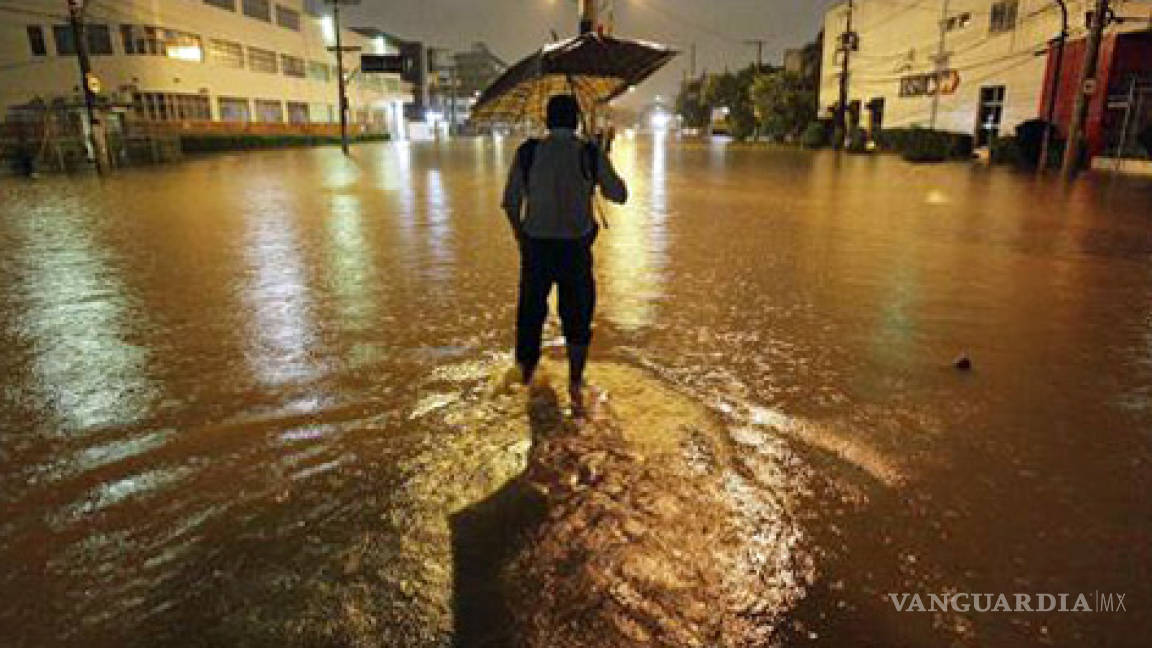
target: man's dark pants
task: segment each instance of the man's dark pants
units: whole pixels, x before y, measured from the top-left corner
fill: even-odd
[[[588,347],[592,338],[591,326],[596,297],[590,236],[580,239],[536,239],[525,237],[521,245],[521,273],[517,325],[516,361],[530,374],[535,368],[540,360],[542,331],[548,312],[547,300],[553,285],[557,285],[559,290],[559,312],[566,341],[569,346]]]

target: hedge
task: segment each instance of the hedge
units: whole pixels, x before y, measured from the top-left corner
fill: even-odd
[[[971,157],[974,149],[974,139],[972,135],[932,130],[914,127],[912,128],[890,129],[881,130],[875,137],[876,145],[882,150],[900,153],[907,161],[922,162],[933,162],[951,159],[967,159]]]
[[[315,146],[339,144],[342,138],[336,136],[312,135],[248,135],[182,135],[180,138],[182,150],[187,153],[229,151],[274,148]],[[390,134],[368,134],[351,137],[352,141],[358,142],[375,141],[385,141],[390,139]]]

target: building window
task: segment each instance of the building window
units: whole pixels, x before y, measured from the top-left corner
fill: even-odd
[[[210,102],[208,96],[196,94],[147,93],[137,93],[133,95],[136,114],[139,118],[151,121],[212,121]]]
[[[284,121],[284,113],[282,101],[274,100],[254,100],[256,121],[262,122],[281,123]]]
[[[73,56],[77,54],[73,33],[71,26],[65,25],[55,25],[53,28],[53,34],[56,46],[56,54],[62,56]]]
[[[977,146],[985,146],[998,137],[1002,121],[1006,92],[1005,86],[994,86],[982,87],[980,91],[980,100],[978,116]]]
[[[236,9],[235,0],[204,0],[204,3],[216,7],[234,12]]]
[[[970,26],[972,21],[972,16],[971,12],[966,12],[949,17],[946,19],[944,25],[946,31],[950,32],[962,30]]]
[[[319,81],[326,82],[330,81],[331,77],[330,73],[330,69],[327,64],[314,61],[309,61],[307,65],[307,74],[308,78]]]
[[[209,42],[209,51],[212,62],[223,67],[242,69],[245,67],[245,60],[243,47],[238,43],[214,39]]]
[[[272,18],[270,0],[241,0],[244,15],[267,22],[271,22]]]
[[[287,115],[289,123],[294,124],[305,124],[309,123],[309,107],[307,103],[301,102],[291,102],[286,102]]]
[[[1001,33],[1014,31],[1017,21],[1019,6],[1019,0],[999,0],[992,5],[990,28],[990,33]]]
[[[220,116],[220,121],[229,122],[249,122],[251,119],[251,115],[249,103],[247,99],[239,98],[219,97],[218,104]]]
[[[47,47],[44,32],[42,27],[35,25],[27,26],[27,33],[32,55],[37,56],[47,56]]]
[[[88,46],[88,51],[90,55],[112,55],[113,53],[111,32],[108,25],[90,24],[85,27],[85,33]]]
[[[281,26],[296,31],[300,31],[300,13],[290,8],[278,4],[275,9],[276,15],[276,23]]]
[[[330,121],[328,111],[328,105],[324,103],[313,103],[309,105],[309,121],[312,123],[327,123]]]
[[[89,55],[109,55],[113,54],[110,31],[107,25],[95,24],[88,24],[84,30],[87,42],[87,47]],[[57,54],[63,56],[74,56],[77,52],[72,27],[68,25],[54,25],[53,34],[56,44]]]
[[[252,71],[268,73],[274,73],[278,72],[277,56],[275,52],[252,47],[248,47],[248,55],[249,67]]]
[[[281,67],[284,75],[293,77],[304,78],[306,75],[305,63],[303,59],[283,54],[280,57]]]
[[[135,25],[121,25],[121,31],[125,53],[131,55],[165,56],[176,59],[198,62],[202,62],[205,54],[201,37],[191,33],[149,26]]]

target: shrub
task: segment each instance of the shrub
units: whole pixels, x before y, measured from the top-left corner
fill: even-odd
[[[336,136],[312,135],[254,135],[238,134],[236,135],[182,135],[180,139],[182,150],[187,153],[218,152],[267,148],[302,147],[338,144],[341,140]],[[351,137],[351,141],[386,141],[391,139],[389,133],[367,134]]]
[[[965,159],[971,157],[974,146],[974,139],[971,135],[930,130],[917,127],[910,128],[887,129],[875,134],[874,139],[878,147],[882,150],[898,153],[910,161],[941,161],[949,159]]]
[[[849,131],[846,146],[846,151],[850,153],[861,154],[868,153],[868,140],[867,133],[863,130],[858,128],[854,128]]]
[[[829,145],[829,131],[826,122],[814,121],[808,124],[801,137],[801,142],[804,147],[815,149],[825,147]]]
[[[1026,153],[1022,150],[1017,138],[1009,136],[996,138],[991,142],[989,149],[989,155],[990,161],[994,164],[1003,164],[1022,165],[1026,160]]]
[[[900,152],[904,160],[911,162],[940,162],[949,159],[953,153],[953,143],[946,133],[924,129],[912,129],[903,143],[903,148]]]
[[[1144,149],[1147,154],[1152,158],[1152,125],[1150,125],[1137,135],[1137,140]]]

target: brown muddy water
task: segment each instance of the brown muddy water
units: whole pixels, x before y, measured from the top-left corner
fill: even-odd
[[[596,544],[604,529],[581,518],[554,517],[516,564],[531,576],[519,589],[495,586],[508,510],[489,514],[535,450],[523,393],[494,393],[493,378],[507,365],[517,270],[515,251],[497,204],[513,145],[479,140],[439,144],[384,143],[359,147],[348,161],[335,148],[227,155],[111,176],[0,180],[0,646],[410,646],[499,645],[587,635],[603,621],[570,613],[615,600],[617,639],[641,645],[1144,646],[1152,627],[1152,181],[1091,177],[1069,189],[1022,174],[962,165],[910,166],[898,160],[646,140],[624,141],[613,155],[632,188],[631,204],[607,210],[612,225],[597,244],[600,308],[591,379],[617,395],[620,426],[652,432],[695,420],[711,441],[676,445],[681,462],[636,464],[633,449],[606,455],[608,491],[626,495],[588,500],[634,544]],[[888,593],[1097,594],[1125,594],[1122,612],[896,612]],[[574,546],[591,567],[574,588],[553,561],[571,560]],[[526,624],[491,635],[491,600]],[[723,619],[711,640],[692,633],[709,619]],[[971,354],[973,372],[951,368],[960,353]],[[595,434],[572,447],[597,453]]]

